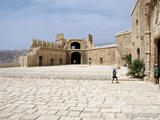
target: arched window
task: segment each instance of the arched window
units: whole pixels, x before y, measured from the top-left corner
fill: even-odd
[[[74,43],[71,43],[70,49],[80,49],[80,43],[76,42],[72,42]]]

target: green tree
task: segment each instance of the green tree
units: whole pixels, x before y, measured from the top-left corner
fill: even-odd
[[[131,54],[126,54],[128,55],[124,55],[121,59],[125,61],[128,65],[129,66],[130,66],[132,61],[132,57]]]
[[[143,61],[139,59],[137,59],[133,61],[128,68],[129,68],[130,71],[129,71],[128,75],[132,75],[131,76],[140,78],[144,77],[144,75],[145,65]]]

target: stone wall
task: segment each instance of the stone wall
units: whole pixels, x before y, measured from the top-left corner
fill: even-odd
[[[62,50],[47,48],[41,48],[35,52],[35,54],[28,53],[28,55],[26,56],[21,56],[19,59],[20,65],[23,66],[30,67],[37,66],[45,66],[60,65],[66,64],[66,51]],[[42,57],[42,64],[40,65],[40,57]]]
[[[145,24],[146,26],[145,19],[146,19],[145,12],[145,2],[147,1],[143,0],[136,0],[135,5],[133,7],[131,14],[131,23],[132,39],[132,45],[133,43],[132,56],[133,60],[138,58],[142,60],[145,60],[145,31],[146,33]]]
[[[118,65],[122,65],[126,64],[121,58],[126,55],[129,54],[133,53],[132,52],[132,43],[131,30],[127,30],[125,31],[124,31],[116,33],[116,46],[117,44],[116,53],[116,64]]]
[[[88,51],[88,58],[91,58],[91,64],[96,64],[111,65],[115,65],[116,51],[116,45],[108,45],[106,46],[96,47],[89,50]]]

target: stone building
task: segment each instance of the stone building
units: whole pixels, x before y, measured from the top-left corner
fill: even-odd
[[[93,38],[91,34],[88,35],[88,38],[83,38],[85,39],[79,38],[64,38],[64,37],[63,33],[61,33],[56,35],[56,42],[54,43],[43,41],[35,39],[32,40],[32,43],[28,51],[28,52],[27,56],[21,56],[19,59],[20,65],[23,66],[29,67],[36,66],[48,66],[55,65],[74,64],[88,64],[88,60],[91,59],[92,64],[96,64],[113,65],[115,64],[115,53],[116,45],[112,45],[97,47],[94,46],[93,42]]]
[[[153,76],[154,64],[158,64],[160,66],[160,0],[135,0],[135,4],[133,6],[131,13],[131,29],[124,31],[116,33],[116,45],[112,45],[96,47],[93,44],[92,35],[89,35],[87,39],[66,39],[63,34],[57,34],[55,43],[51,43],[34,39],[30,48],[27,56],[20,57],[20,62],[21,66],[35,66],[48,65],[71,64],[88,64],[88,60],[91,58],[92,64],[117,65],[124,65],[124,61],[120,58],[127,54],[132,54],[132,60],[139,58],[144,61],[145,65],[145,74],[147,75],[146,80],[153,80]]]
[[[135,3],[132,9],[131,14],[131,30],[126,31],[122,32],[116,34],[117,52],[117,57],[124,56],[122,55],[128,54],[132,54],[132,60],[139,58],[140,59],[144,61],[145,65],[145,74],[147,75],[146,80],[154,80],[153,77],[154,64],[158,64],[160,67],[160,1],[158,0],[135,0]],[[116,63],[120,65],[123,63],[119,60],[118,59]]]

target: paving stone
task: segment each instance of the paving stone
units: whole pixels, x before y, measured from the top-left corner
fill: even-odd
[[[9,117],[10,120],[20,120],[20,118],[21,118],[25,115],[21,113],[17,114],[15,114]]]
[[[76,117],[78,117],[80,113],[81,112],[75,111],[70,111],[67,116]]]
[[[68,112],[69,111],[62,110],[60,111],[58,111],[56,115],[61,116],[65,116]]]
[[[82,118],[82,120],[104,120],[104,118]]]
[[[37,120],[59,120],[60,116],[50,115],[44,115],[40,116]]]
[[[46,113],[48,114],[55,115],[58,111],[59,110],[48,110],[50,111]]]
[[[20,119],[23,120],[35,120],[41,115],[35,114],[24,114],[24,116]]]
[[[85,107],[84,112],[98,112],[99,110],[99,108],[86,108]]]
[[[71,117],[63,116],[58,120],[81,120],[83,118],[79,117]]]
[[[70,107],[69,110],[74,111],[83,111],[84,109],[84,107]]]
[[[25,71],[27,75],[32,74],[36,75],[40,75],[42,71],[43,75],[51,73],[52,74],[54,68],[50,67],[44,67],[43,70],[35,68],[22,68],[22,70],[18,68],[0,69],[0,120],[13,118],[18,119],[36,119],[36,115],[39,116],[37,119],[45,120],[57,120],[61,119],[78,120],[93,119],[114,120],[125,120],[126,118],[125,114],[130,113],[135,114],[139,113],[143,113],[160,114],[160,91],[158,91],[158,87],[151,83],[147,83],[143,81],[120,81],[120,84],[112,84],[111,81],[101,80],[96,80],[58,79],[44,79],[12,78],[2,78],[1,75],[2,71],[8,73],[13,73],[21,75]],[[92,68],[84,68],[87,66],[83,66],[83,69],[87,71],[85,73],[82,69],[81,70],[82,66],[79,66],[75,69],[84,77],[82,73],[87,74],[101,74],[101,68],[92,67]],[[89,69],[93,72],[93,68],[100,71],[96,73],[89,73]],[[69,70],[67,74],[72,75],[76,73],[69,72],[73,70]],[[64,70],[63,66],[58,72]],[[109,69],[102,73],[105,74],[105,72],[109,72]],[[105,69],[109,68],[104,66]],[[59,67],[56,68],[59,69]]]

